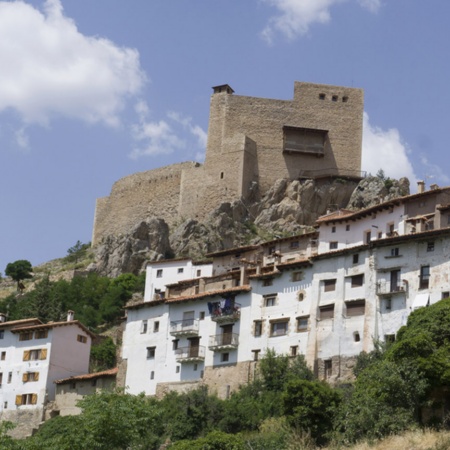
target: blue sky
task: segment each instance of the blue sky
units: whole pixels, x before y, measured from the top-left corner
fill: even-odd
[[[294,80],[359,87],[365,90],[363,169],[375,174],[380,167],[391,177],[409,176],[414,191],[417,178],[441,185],[450,185],[445,134],[448,124],[450,61],[448,56],[450,37],[450,2],[443,0],[428,2],[412,0],[135,0],[128,2],[116,0],[33,0],[25,1],[0,1],[0,273],[11,260],[28,259],[35,265],[63,255],[78,240],[90,242],[96,198],[108,195],[114,182],[125,175],[183,161],[203,159],[212,86],[228,82],[238,95],[292,99]]]

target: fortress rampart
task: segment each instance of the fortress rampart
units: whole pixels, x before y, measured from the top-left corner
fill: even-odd
[[[363,106],[363,91],[359,89],[299,82],[294,82],[294,100],[278,100],[234,95],[234,91],[228,85],[216,86],[210,102],[210,114],[205,164],[186,162],[131,175],[116,182],[113,186],[110,196],[97,200],[92,243],[96,246],[105,236],[125,233],[133,226],[151,216],[161,217],[170,225],[179,218],[193,218],[202,219],[222,202],[240,199],[244,201],[257,200],[280,178],[295,179],[319,176],[350,176],[356,178],[360,177]]]

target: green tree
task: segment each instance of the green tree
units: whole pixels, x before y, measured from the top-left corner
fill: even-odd
[[[84,244],[83,244],[79,239],[74,246],[70,247],[67,251],[67,258],[66,256],[67,261],[73,262],[77,263],[80,260],[85,256],[87,251],[90,247],[90,243]]]
[[[116,363],[116,347],[111,338],[107,337],[98,344],[91,347],[90,362],[90,370],[93,372],[97,372],[109,369],[115,367]]]
[[[26,260],[18,260],[8,264],[5,270],[5,274],[10,277],[17,282],[17,289],[21,291],[21,281],[23,280],[32,278],[32,266],[30,262]]]

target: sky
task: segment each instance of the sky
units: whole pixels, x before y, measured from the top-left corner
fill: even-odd
[[[9,262],[25,258],[35,265],[63,256],[79,240],[84,243],[91,241],[96,198],[109,195],[113,183],[126,175],[184,161],[204,159],[212,85],[229,84],[237,95],[292,100],[294,80],[364,88],[365,102],[362,170],[375,174],[381,169],[392,178],[409,177],[413,193],[418,179],[443,186],[450,185],[446,140],[441,137],[448,124],[450,65],[449,51],[450,35],[450,2],[446,0],[267,0],[48,0],[0,1],[0,273]]]

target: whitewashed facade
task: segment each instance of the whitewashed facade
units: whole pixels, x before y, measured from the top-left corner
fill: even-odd
[[[411,312],[450,296],[450,203],[445,203],[450,193],[450,189],[436,189],[388,202],[355,213],[339,212],[321,218],[318,222],[318,232],[211,254],[211,275],[170,284],[165,288],[166,298],[129,306],[122,354],[128,365],[126,383],[130,392],[160,395],[170,389],[183,390],[204,382],[223,397],[255,376],[256,361],[270,348],[280,354],[303,355],[319,377],[332,382],[351,378],[356,356],[361,352],[373,350],[375,340],[386,341],[392,340]],[[330,248],[330,242],[338,243]]]

